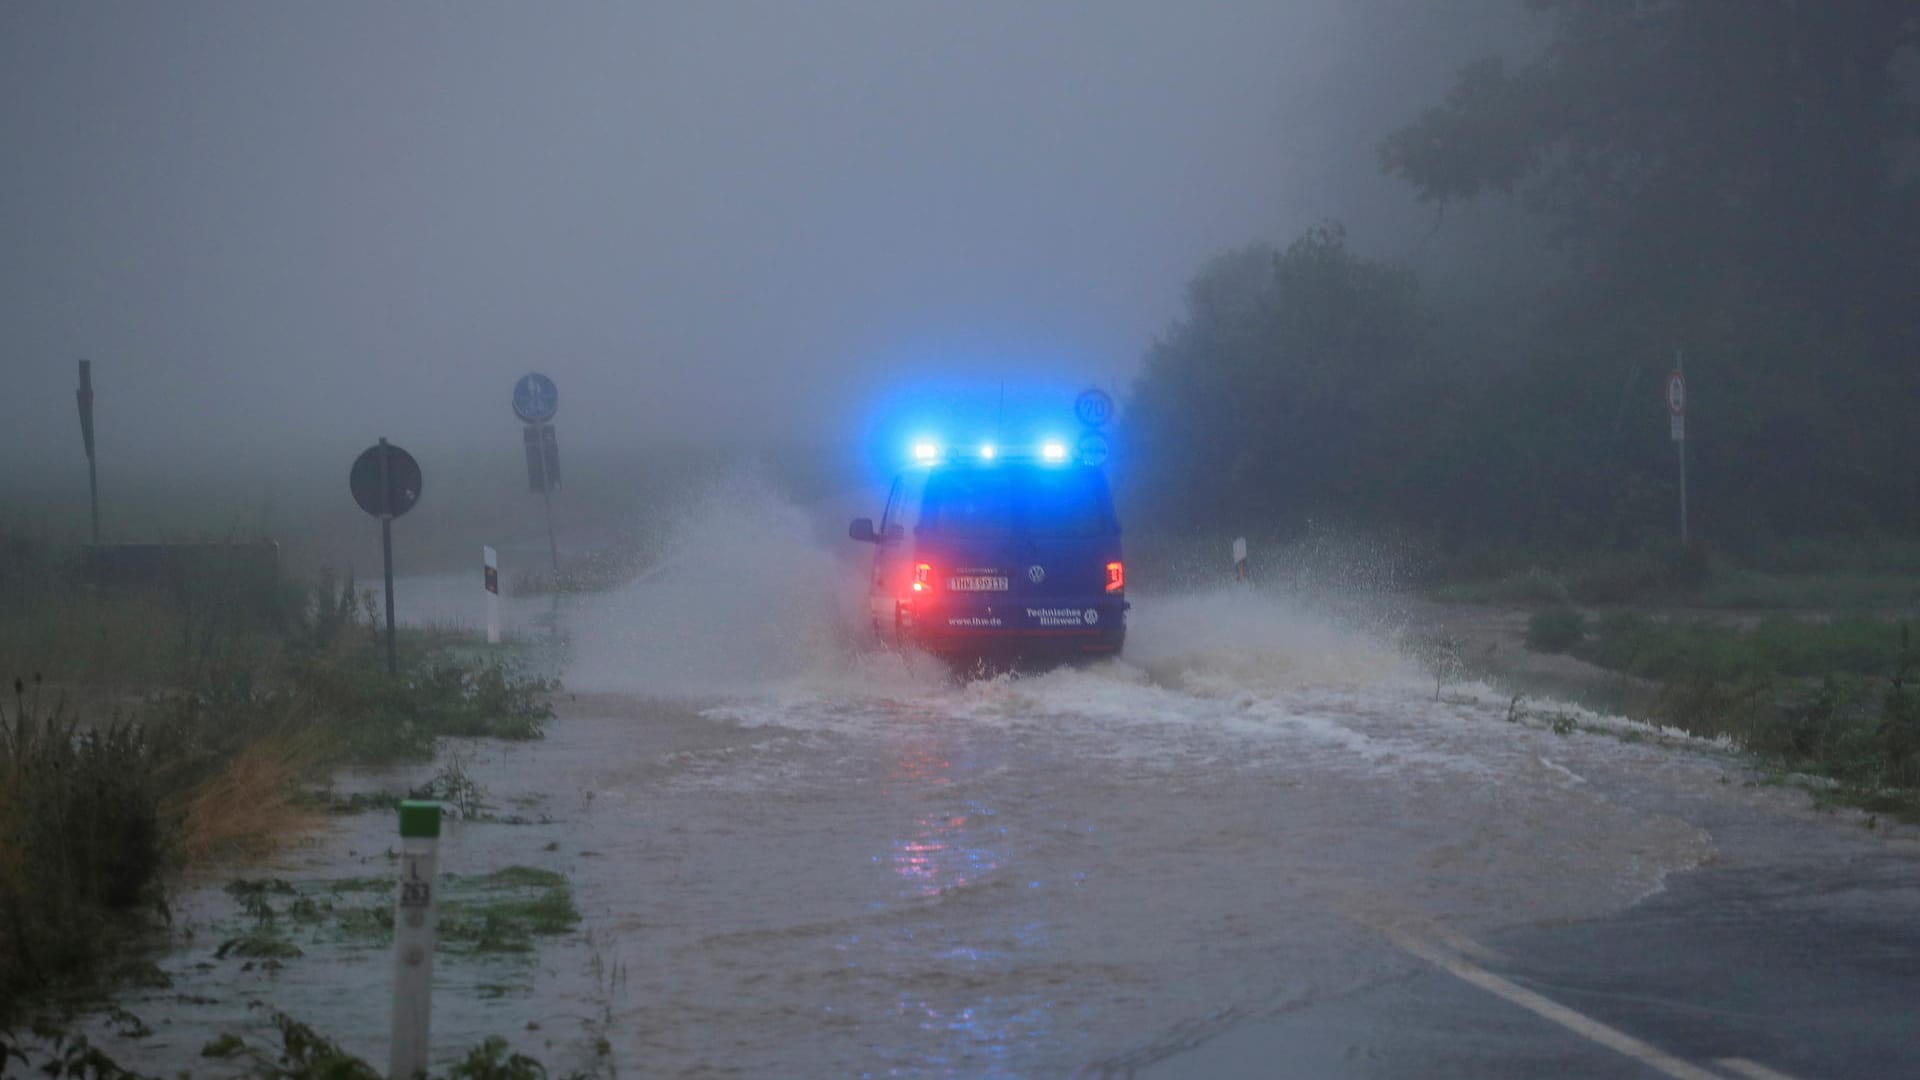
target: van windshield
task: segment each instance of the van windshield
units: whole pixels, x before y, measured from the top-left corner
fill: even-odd
[[[928,480],[919,521],[920,533],[973,537],[1026,536],[1094,536],[1114,532],[1114,520],[1108,488],[1101,470],[1087,466],[953,466],[935,471]]]

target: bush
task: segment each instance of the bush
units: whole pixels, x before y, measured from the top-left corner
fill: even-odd
[[[1530,617],[1525,643],[1529,649],[1540,652],[1553,653],[1565,652],[1581,643],[1585,637],[1587,617],[1572,607],[1556,607],[1538,611]]]
[[[1663,598],[1675,591],[1678,586],[1669,560],[1659,554],[1649,551],[1597,553],[1580,561],[1568,574],[1567,588],[1573,599],[1585,604],[1611,604]]]
[[[17,1001],[22,993],[48,984],[54,977],[86,973],[99,947],[98,938],[109,915],[159,903],[156,882],[164,853],[156,748],[144,725],[118,720],[105,726],[81,727],[63,707],[43,708],[37,684],[30,695],[23,680],[15,680],[12,709],[0,705],[0,1001]]]

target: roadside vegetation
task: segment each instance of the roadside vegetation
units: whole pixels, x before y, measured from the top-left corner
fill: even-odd
[[[328,572],[309,583],[223,581],[218,574],[141,590],[108,590],[89,585],[67,552],[8,536],[0,543],[0,745],[0,1028],[18,1020],[30,1004],[133,976],[125,946],[166,916],[167,873],[194,862],[255,857],[322,810],[304,790],[339,764],[428,760],[442,736],[540,738],[553,686],[445,631],[403,634],[399,675],[387,675],[371,594]]]
[[[1920,386],[1912,377],[1920,264],[1907,255],[1920,215],[1920,143],[1915,142],[1920,42],[1912,4],[1624,4],[1609,0],[1540,0],[1514,7],[1513,19],[1538,37],[1464,66],[1429,106],[1380,134],[1379,166],[1434,212],[1428,235],[1361,251],[1333,221],[1278,243],[1258,240],[1208,259],[1190,279],[1183,312],[1151,347],[1122,412],[1116,460],[1131,516],[1217,532],[1197,564],[1214,581],[1231,536],[1272,537],[1261,552],[1320,530],[1402,538],[1400,574],[1435,599],[1530,609],[1529,645],[1585,658],[1613,672],[1636,714],[1738,742],[1780,771],[1828,777],[1827,794],[1914,819],[1917,777],[1911,654],[1901,622],[1920,612]],[[1691,543],[1675,539],[1681,489],[1663,387],[1673,367],[1689,380]],[[1460,649],[1435,647],[1437,682],[1455,676]]]
[[[1851,805],[1907,823],[1920,824],[1920,660],[1910,622],[1883,618],[1771,616],[1755,620],[1651,615],[1631,610],[1613,610],[1593,618],[1569,605],[1540,607],[1528,620],[1527,647],[1540,652],[1568,653],[1649,688],[1628,711],[1637,718],[1699,736],[1726,739],[1754,755],[1773,775],[1820,778],[1811,788],[1822,803]]]
[[[1889,535],[1870,537],[1804,537],[1751,546],[1737,554],[1708,554],[1704,544],[1684,553],[1677,544],[1604,551],[1564,550],[1556,554],[1491,547],[1434,558],[1422,570],[1432,596],[1445,601],[1524,606],[1579,604],[1701,609],[1734,613],[1803,610],[1870,613],[1920,611],[1920,543]]]
[[[321,1033],[283,1012],[273,1010],[269,1016],[276,1033],[275,1045],[263,1046],[229,1033],[210,1041],[201,1049],[201,1057],[224,1073],[243,1068],[244,1074],[283,1080],[386,1080],[385,1071],[352,1054]],[[125,1067],[81,1037],[54,1032],[43,1033],[50,1049],[38,1064],[36,1072],[58,1080],[152,1080],[156,1078]],[[513,1051],[506,1039],[495,1037],[482,1041],[451,1067],[429,1075],[426,1080],[549,1080],[550,1072],[535,1058]],[[25,1056],[9,1045],[4,1034],[0,1032],[0,1070],[10,1061],[25,1061]],[[592,1074],[570,1073],[569,1080]]]

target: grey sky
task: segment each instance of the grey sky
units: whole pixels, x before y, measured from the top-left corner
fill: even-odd
[[[376,432],[432,447],[517,438],[506,404],[514,376],[544,369],[561,384],[563,432],[576,443],[817,435],[859,417],[880,388],[955,364],[1016,380],[1027,370],[1124,386],[1144,347],[1177,311],[1185,280],[1207,254],[1257,238],[1282,240],[1321,217],[1346,217],[1360,243],[1398,251],[1416,236],[1417,212],[1371,165],[1383,129],[1438,93],[1492,3],[1306,0],[1262,3],[932,4],[6,4],[0,14],[0,312],[4,316],[5,452],[18,463],[46,444],[76,462],[73,359],[95,359],[104,451],[122,459],[255,453],[271,435],[290,453],[360,447]]]

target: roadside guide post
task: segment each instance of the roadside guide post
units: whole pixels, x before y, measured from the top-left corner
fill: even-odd
[[[1670,435],[1677,448],[1679,472],[1679,519],[1681,544],[1683,548],[1690,546],[1688,510],[1685,420],[1686,386],[1683,370],[1683,353],[1676,348],[1674,370],[1670,373],[1667,383],[1667,404],[1670,420]]]
[[[1249,580],[1248,573],[1248,567],[1247,540],[1242,537],[1234,540],[1232,544],[1232,553],[1234,565],[1234,574],[1236,581],[1245,582]]]
[[[436,927],[435,885],[437,870],[437,850],[442,811],[438,802],[406,800],[399,805],[401,848],[394,923],[393,996],[389,1069],[390,1080],[406,1080],[426,1072],[429,1062],[432,972]]]
[[[513,412],[524,424],[523,439],[531,491],[543,494],[552,568],[557,580],[559,572],[551,493],[560,483],[557,433],[551,421],[557,411],[557,387],[549,377],[536,372],[522,376],[515,384],[512,400]]]
[[[390,674],[398,674],[395,635],[394,585],[391,527],[393,519],[404,514],[418,502],[422,484],[421,470],[416,460],[404,450],[390,444],[383,436],[376,445],[367,449],[355,461],[350,472],[349,485],[356,503],[367,513],[380,519],[382,528],[382,546],[384,570],[387,665]]]
[[[76,395],[84,447],[88,463],[92,543],[96,548],[100,543],[100,529],[94,427],[94,395],[91,376],[91,361],[82,358],[78,362],[79,384]]]
[[[486,617],[487,639],[489,644],[497,645],[500,641],[500,631],[498,589],[498,557],[494,548],[483,545],[483,579],[486,598]]]

